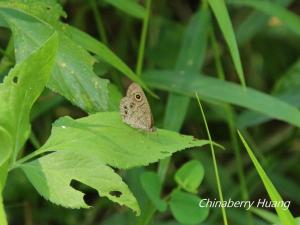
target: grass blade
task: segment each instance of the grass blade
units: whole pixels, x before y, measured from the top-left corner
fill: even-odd
[[[239,85],[229,82],[223,81],[218,79],[205,76],[200,76],[196,73],[192,73],[187,76],[182,76],[182,73],[174,71],[160,70],[153,70],[145,73],[144,79],[149,86],[194,97],[194,93],[196,92],[201,96],[208,100],[215,100],[238,105],[267,115],[274,118],[287,122],[296,126],[300,127],[300,113],[297,108],[287,103],[269,95],[250,88],[243,88]]]
[[[239,77],[241,83],[244,87],[246,86],[245,81],[244,74],[242,66],[239,52],[231,21],[227,10],[226,7],[224,0],[208,0],[210,6],[217,20],[224,37],[229,49],[235,68]]]
[[[214,168],[216,179],[219,196],[221,202],[223,202],[224,201],[223,196],[220,179],[219,176],[218,168],[216,159],[213,145],[212,140],[209,129],[207,123],[203,108],[202,107],[198,94],[196,92],[196,96],[198,103],[204,122],[210,144],[211,152],[213,159]],[[225,207],[222,207],[221,209],[222,211],[223,221],[225,225],[227,225],[228,224],[227,219]]]
[[[263,169],[259,162],[256,158],[255,156],[240,132],[238,130],[238,133],[242,142],[246,149],[261,179],[262,180],[265,187],[271,200],[276,202],[283,201],[280,195]],[[289,225],[296,225],[296,222],[291,213],[288,209],[284,210],[283,207],[279,206],[275,208],[275,209],[279,218],[282,223],[282,224]]]

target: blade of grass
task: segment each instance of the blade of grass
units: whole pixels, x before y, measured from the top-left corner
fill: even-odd
[[[136,68],[136,73],[139,77],[141,74],[141,73],[143,65],[144,55],[146,40],[148,28],[149,19],[151,10],[151,0],[146,0],[146,14],[143,20],[143,23],[141,35],[139,46],[137,63]]]
[[[104,44],[108,45],[108,41],[104,26],[102,19],[96,4],[95,0],[89,0],[90,6],[92,10],[96,24],[96,27],[99,35]]]
[[[176,71],[191,71],[198,72],[201,68],[203,64],[207,46],[208,36],[210,21],[210,17],[207,5],[203,5],[203,7],[196,13],[191,18],[186,30],[182,43],[177,61],[175,67]],[[168,97],[167,105],[164,117],[164,128],[169,129],[175,131],[179,131],[184,121],[186,114],[190,101],[190,97],[174,93],[170,93]],[[164,180],[165,175],[168,168],[170,158],[165,159],[160,161],[159,166],[159,170],[158,172],[161,180]],[[176,114],[173,113],[176,109]]]
[[[265,172],[262,167],[245,140],[239,130],[238,129],[238,134],[251,159],[267,191],[269,196],[272,201],[279,202],[283,201],[280,195]],[[288,209],[285,210],[280,204],[277,208],[276,206],[275,209],[279,218],[282,223],[282,224],[289,225],[296,225],[295,219],[294,218],[291,213]]]
[[[214,78],[206,76],[199,76],[199,74],[190,72],[189,76],[184,76],[176,71],[158,70],[154,70],[145,72],[144,80],[151,86],[160,89],[182,94],[193,97],[195,92],[196,92],[207,100],[214,100],[238,105],[267,115],[274,118],[287,122],[300,128],[300,111],[295,107],[270,95],[263,93],[251,88],[244,88],[239,85]]]
[[[218,167],[214,150],[214,147],[212,143],[212,139],[210,133],[207,123],[203,108],[200,101],[198,94],[196,92],[196,96],[198,103],[203,119],[207,133],[209,141],[210,141],[210,147],[213,160],[215,174],[216,178],[217,186],[218,191],[220,200],[222,204],[222,206],[224,201],[223,196],[222,189],[220,180],[219,176]],[[221,208],[223,219],[224,224],[226,225],[228,224],[227,219],[227,217],[225,207],[221,207]]]
[[[224,0],[208,0],[208,2],[218,22],[220,28],[222,32],[229,49],[234,65],[241,83],[244,87],[246,86],[243,69],[237,44],[235,36],[232,25]]]
[[[243,200],[247,200],[249,199],[249,195],[245,179],[241,157],[239,150],[238,138],[235,132],[236,126],[236,115],[233,108],[228,104],[225,104],[224,109],[227,115],[226,118],[230,135],[231,142],[232,148],[233,146],[237,167],[238,171],[238,175],[241,188],[242,198]],[[224,72],[221,61],[220,56],[220,54],[217,41],[216,40],[214,30],[212,29],[211,37],[215,61],[216,68],[219,79],[223,80],[225,79]],[[254,224],[253,219],[251,213],[247,211],[247,213],[249,224]]]

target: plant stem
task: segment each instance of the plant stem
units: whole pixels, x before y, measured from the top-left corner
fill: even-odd
[[[216,159],[213,145],[211,136],[209,130],[206,120],[203,108],[202,107],[198,94],[196,93],[197,100],[199,105],[204,122],[207,133],[210,143],[210,147],[213,160],[214,170],[216,178],[218,192],[220,200],[223,204],[224,200],[221,185],[217,163]],[[225,207],[221,207],[223,218],[224,225],[228,225],[226,212]]]
[[[144,55],[145,46],[147,34],[148,28],[149,19],[151,10],[151,0],[146,0],[146,14],[144,18],[143,23],[141,35],[139,46],[137,63],[136,68],[136,73],[137,75],[141,75],[143,65]]]
[[[95,20],[97,26],[96,27],[99,35],[103,43],[106,45],[108,44],[108,41],[104,26],[102,19],[96,4],[95,0],[90,0],[90,5],[93,12],[93,13]]]

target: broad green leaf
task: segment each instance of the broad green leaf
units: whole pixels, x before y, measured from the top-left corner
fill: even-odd
[[[238,131],[239,136],[251,159],[266,189],[271,200],[277,202],[283,201],[283,200],[270,179],[269,178],[262,167],[245,140],[240,132]],[[277,206],[279,207],[275,207],[275,209],[280,220],[283,224],[288,225],[296,225],[296,222],[291,213],[289,209],[285,209],[281,206]]]
[[[232,25],[224,0],[207,0],[210,5],[218,22],[220,28],[222,32],[229,49],[234,65],[240,80],[241,84],[244,86],[246,85],[245,82],[244,74],[242,66],[239,52],[235,36]]]
[[[160,198],[160,197],[162,186],[159,176],[158,177],[157,173],[151,172],[146,172],[141,175],[141,182],[144,190],[151,201],[155,206],[157,210],[161,211],[162,212],[166,210],[167,206],[165,201]]]
[[[140,213],[139,207],[137,201],[130,191],[127,185],[123,182],[121,178],[114,170],[84,151],[80,152],[75,152],[71,151],[59,151],[40,158],[39,159],[22,165],[21,167],[30,181],[39,193],[45,198],[56,204],[71,208],[88,208],[89,206],[84,202],[83,198],[84,194],[70,186],[71,181],[76,180],[85,184],[97,190],[100,197],[105,197],[121,205],[125,205],[133,210],[138,214]]]
[[[8,224],[6,218],[6,216],[3,203],[2,194],[0,194],[0,222],[2,225],[6,225]],[[1,190],[4,188],[0,186],[0,190]]]
[[[294,32],[299,35],[300,35],[300,29],[299,31],[300,21],[300,17],[297,15],[289,11],[283,7],[278,4],[275,4],[272,2],[264,0],[230,0],[230,3],[242,5],[252,7],[257,10],[261,11],[269,15],[278,17],[283,23],[285,25],[291,29]]]
[[[284,121],[299,127],[300,125],[300,114],[299,110],[291,105],[276,98],[258,91],[251,88],[244,88],[234,83],[220,80],[206,76],[200,76],[194,73],[187,76],[183,76],[182,73],[174,71],[158,70],[149,71],[144,73],[144,80],[152,87],[164,90],[182,94],[193,97],[196,91],[202,98],[209,100],[215,100],[238,105],[264,114],[276,119]]]
[[[70,150],[77,152],[87,151],[97,159],[114,167],[125,169],[137,166],[143,166],[169,156],[175,152],[187,148],[208,144],[208,140],[199,140],[195,139],[191,136],[186,136],[175,132],[159,129],[154,132],[145,132],[131,127],[122,122],[121,117],[119,112],[101,112],[80,119],[74,120],[69,117],[65,117],[60,119],[54,123],[51,135],[47,142],[36,153],[53,151]]]
[[[35,52],[23,61],[15,66],[5,78],[3,83],[0,86],[0,97],[1,101],[0,112],[0,130],[1,144],[0,149],[1,155],[0,166],[5,162],[11,153],[13,156],[13,160],[15,160],[19,151],[24,144],[28,137],[30,132],[29,114],[32,106],[41,93],[51,73],[56,54],[57,46],[57,35],[55,34],[48,40]]]
[[[58,24],[60,17],[66,17],[66,13],[63,10],[61,5],[55,0],[42,0],[44,1],[36,0],[1,0],[0,3],[0,7],[3,7],[17,9],[19,10],[35,16],[51,24]]]
[[[203,207],[199,207],[199,203],[201,200],[198,196],[176,190],[172,192],[170,202],[169,201],[171,211],[176,220],[182,224],[192,225],[201,223],[203,221],[207,218],[209,212],[209,208]]]
[[[81,31],[74,27],[70,26],[66,26],[65,29],[66,34],[74,41],[81,46],[87,50],[95,54],[101,59],[107,63],[111,65],[132,80],[138,83],[147,91],[151,94],[155,96],[155,95],[133,71],[117,56],[108,48],[102,43],[97,40],[91,36]]]
[[[183,165],[176,173],[175,176],[175,180],[178,185],[185,190],[192,193],[197,193],[197,190],[203,179],[204,175],[204,169],[202,164],[197,160],[191,160]]]
[[[48,87],[62,95],[72,102],[74,104],[91,113],[99,111],[103,111],[108,109],[108,89],[107,91],[108,80],[100,79],[94,74],[93,69],[94,58],[80,46],[75,43],[68,37],[59,30],[59,47],[55,65],[51,78],[48,83]],[[13,32],[14,38],[15,51],[17,62],[21,61],[42,44],[51,34],[55,30],[52,26],[23,13],[13,9],[3,8],[0,7],[0,14],[7,22]]]
[[[146,12],[145,8],[136,2],[131,0],[104,0],[104,2],[105,2],[112,5],[118,9],[134,17],[141,19],[143,19],[146,13]]]

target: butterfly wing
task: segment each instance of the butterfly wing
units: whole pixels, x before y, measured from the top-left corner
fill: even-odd
[[[122,98],[120,104],[120,110],[123,121],[131,126],[135,128],[142,129],[149,131],[151,131],[153,127],[153,119],[150,107],[146,97],[141,87],[135,83],[131,84],[127,91],[127,93],[126,97]]]

